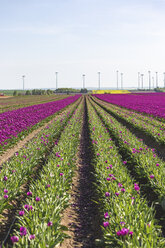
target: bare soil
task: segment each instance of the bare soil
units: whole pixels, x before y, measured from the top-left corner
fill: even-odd
[[[86,101],[85,104],[85,108],[80,143],[78,154],[77,167],[74,178],[73,177],[71,196],[70,205],[64,212],[62,220],[62,224],[68,227],[69,231],[65,232],[72,238],[68,239],[65,239],[63,243],[60,246],[60,248],[76,248],[80,247],[87,248],[92,248],[96,247],[95,240],[96,238],[100,238],[102,234],[101,229],[101,223],[98,205],[93,201],[97,199],[97,195],[95,191],[95,186],[92,184],[96,181],[93,174],[94,170],[92,163],[92,151],[91,151],[88,126],[88,118],[87,114]]]
[[[6,98],[10,98],[14,96],[0,96],[1,99]]]

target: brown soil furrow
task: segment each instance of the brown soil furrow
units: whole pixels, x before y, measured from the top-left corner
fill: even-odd
[[[99,215],[98,205],[93,202],[97,199],[97,195],[95,189],[94,182],[95,184],[94,169],[92,163],[92,152],[90,144],[91,144],[88,126],[88,120],[86,102],[85,103],[85,108],[83,120],[83,125],[81,135],[80,144],[78,152],[77,161],[77,169],[73,181],[71,194],[70,207],[65,210],[63,216],[62,220],[62,224],[68,227],[69,231],[66,233],[72,237],[66,240],[59,246],[62,248],[71,248],[76,247],[91,248],[96,247],[95,242],[95,238],[100,238],[101,234],[101,223]]]

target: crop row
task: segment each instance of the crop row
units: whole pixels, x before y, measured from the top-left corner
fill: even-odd
[[[160,128],[160,130],[165,130],[165,126],[164,122],[162,122],[154,117],[153,116],[149,116],[142,114],[139,113],[132,110],[129,110],[127,109],[113,104],[113,105],[109,103],[112,107],[113,106],[116,111],[118,110],[121,111],[122,109],[122,113],[132,117],[133,118],[135,117],[136,119],[141,120],[144,122],[144,123],[154,125],[152,126]]]
[[[125,248],[127,247],[131,248],[143,247],[148,248],[161,247],[163,248],[165,244],[165,240],[161,236],[160,227],[156,225],[156,222],[154,218],[154,211],[153,207],[148,207],[146,200],[140,195],[141,189],[137,182],[132,179],[125,165],[125,161],[123,161],[121,156],[118,151],[118,148],[112,140],[111,136],[99,117],[96,111],[88,101],[88,109],[90,133],[95,154],[95,158],[93,162],[95,167],[95,175],[97,179],[97,183],[96,186],[100,196],[100,201],[102,204],[101,208],[103,212],[103,239],[96,241],[103,247],[121,247]],[[97,109],[96,105],[93,106]]]
[[[110,94],[94,95],[100,99],[108,102],[114,104],[124,107],[128,109],[132,109],[141,113],[145,113],[160,118],[164,118],[165,116],[165,109],[164,105],[165,97],[165,93],[150,93],[146,94],[134,94],[136,95],[130,94],[116,94],[114,95]]]
[[[38,123],[42,125],[40,121],[48,121],[52,116],[53,115],[75,101],[80,97],[78,96],[72,96],[65,99],[64,99],[57,101],[40,104],[27,107],[11,111],[2,113],[0,115],[0,150],[2,150],[6,148],[12,144],[10,143],[14,143],[18,140],[23,136],[23,137],[33,129],[37,127],[36,124]]]
[[[114,118],[109,114],[104,111],[101,107],[96,104],[95,107],[97,112],[104,122],[116,141],[117,141],[121,151],[128,160],[127,162],[127,166],[135,171],[139,179],[141,178],[144,181],[153,189],[158,196],[158,200],[164,209],[165,200],[164,195],[165,197],[165,180],[164,173],[165,163],[155,154],[154,149],[149,148],[140,140],[126,128],[121,124]]]
[[[29,181],[36,167],[39,167],[40,163],[44,160],[46,156],[54,145],[56,140],[58,139],[62,131],[71,117],[76,108],[79,103],[79,101],[65,111],[62,115],[57,117],[52,123],[43,130],[21,150],[15,154],[15,156],[4,164],[1,171],[0,189],[0,214],[7,208],[11,208],[12,206],[11,204],[12,200],[18,198],[21,193],[22,195],[23,189],[21,186]]]
[[[54,101],[66,98],[69,96],[67,95],[42,95],[38,96],[36,95],[32,95],[30,96],[24,96],[14,97],[2,99],[0,99],[0,113],[8,111],[10,111],[25,107],[38,104]]]
[[[145,248],[161,248],[165,247],[165,238],[162,237],[162,232],[155,215],[155,203],[152,194],[155,193],[157,203],[161,209],[161,214],[165,208],[165,183],[164,172],[165,164],[155,153],[154,149],[149,148],[139,139],[113,117],[114,115],[128,121],[131,125],[131,118],[135,118],[139,126],[143,121],[142,115],[131,114],[129,110],[124,110],[124,115],[119,107],[111,107],[111,105],[87,96],[82,98],[75,102],[59,115],[51,123],[20,150],[8,161],[4,163],[1,171],[0,188],[0,209],[1,223],[4,219],[5,214],[13,212],[13,220],[15,220],[14,230],[12,230],[9,243],[8,234],[1,243],[2,247],[7,247],[10,242],[16,247],[34,248],[55,247],[68,237],[64,232],[68,229],[60,223],[63,216],[63,210],[69,205],[70,191],[76,163],[78,148],[82,126],[84,111],[84,98],[87,103],[88,125],[90,135],[89,139],[91,143],[93,154],[91,154],[96,180],[95,186],[98,193],[98,204],[100,208],[102,223],[103,237],[100,239],[96,239],[96,244],[102,247]],[[153,204],[149,207],[148,200],[151,200]],[[0,226],[0,231],[2,230],[3,222]],[[156,121],[157,127],[159,126],[159,121]],[[148,120],[148,125],[153,126]],[[148,117],[145,117],[146,123]],[[162,214],[162,220],[165,220]],[[147,193],[147,197],[143,196]],[[110,115],[111,111],[113,116]]]
[[[76,110],[64,130],[58,142],[54,147],[51,154],[48,159],[46,164],[41,172],[38,180],[30,185],[26,201],[21,211],[19,211],[17,218],[18,219],[17,228],[11,238],[13,244],[17,247],[39,247],[37,248],[53,247],[62,242],[67,235],[62,231],[67,229],[61,225],[62,211],[68,206],[68,202],[70,197],[69,190],[71,187],[72,181],[72,177],[74,173],[76,160],[75,158],[80,140],[80,135],[82,124],[83,107],[85,106],[81,103]]]
[[[159,143],[163,145],[165,144],[165,126],[162,122],[155,120],[155,122],[153,117],[150,123],[149,121],[150,119],[149,118],[131,111],[125,110],[118,107],[99,100],[98,100],[95,98],[98,103],[102,106],[109,112],[117,117],[118,117],[125,121],[138,130],[142,132],[147,134],[149,136],[154,140]],[[142,116],[146,118],[145,119],[147,123],[144,122],[144,119],[142,119]]]

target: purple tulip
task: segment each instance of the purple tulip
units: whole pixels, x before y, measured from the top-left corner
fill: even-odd
[[[125,236],[129,233],[129,229],[125,228],[122,228],[122,229],[116,232],[117,236]]]
[[[19,215],[22,216],[25,214],[24,210],[20,210],[22,211],[19,211]]]
[[[103,222],[103,225],[105,228],[109,226],[109,222]]]
[[[35,234],[31,234],[30,236],[29,234],[29,238],[30,240],[35,239]]]
[[[32,192],[28,191],[30,192],[27,192],[27,196],[32,196]]]
[[[12,243],[15,243],[19,241],[19,237],[15,236],[13,236],[9,239],[11,239]]]
[[[20,227],[20,235],[22,236],[26,236],[27,232],[26,228],[24,227]]]
[[[48,222],[47,226],[52,226],[54,224],[51,222],[52,221]]]
[[[125,228],[124,227],[121,231],[121,235],[124,236],[128,234],[129,233],[129,229]]]
[[[4,176],[3,180],[4,178],[4,181],[6,181],[8,180],[7,176]]]
[[[118,186],[119,188],[122,187],[124,186],[120,183],[118,183]]]
[[[139,185],[135,183],[134,185],[134,189],[137,191],[141,190],[140,189]]]
[[[106,197],[109,197],[110,195],[109,191],[108,193],[107,191],[105,194]]]
[[[104,215],[104,219],[105,217],[106,219],[110,217],[107,211]]]
[[[28,211],[33,210],[33,207],[28,205],[24,205],[24,208]]]
[[[118,231],[116,232],[117,236],[121,236],[121,231]]]

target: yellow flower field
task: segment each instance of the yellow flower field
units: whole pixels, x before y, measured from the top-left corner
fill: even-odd
[[[104,93],[111,94],[125,94],[132,93],[130,91],[126,90],[93,90],[92,93],[95,94],[106,94]]]

